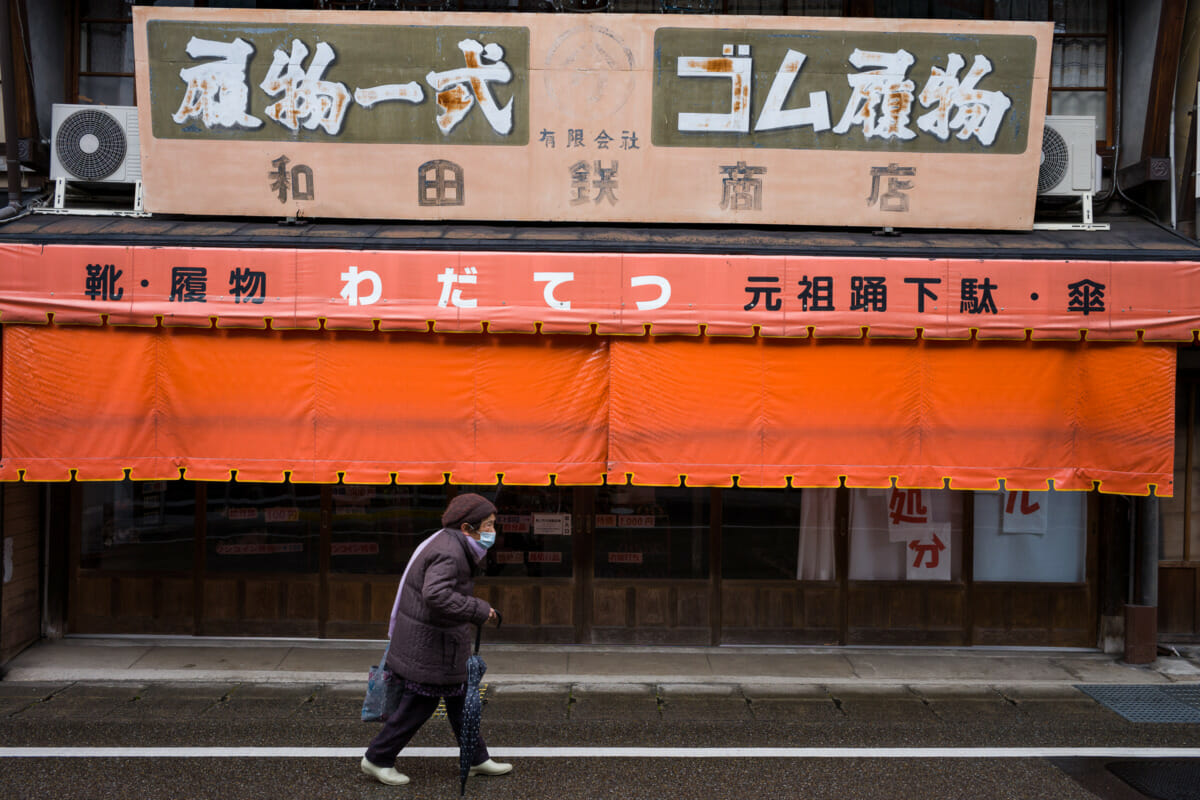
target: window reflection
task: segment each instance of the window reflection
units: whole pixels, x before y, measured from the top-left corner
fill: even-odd
[[[728,579],[794,579],[799,548],[801,492],[787,489],[771,490],[737,489],[722,491],[722,577]]]
[[[440,518],[447,502],[446,488],[442,486],[340,485],[332,489],[331,571],[339,573],[382,574],[400,574],[419,543],[441,528]]]
[[[830,581],[835,579],[835,527],[836,489],[815,488],[811,489],[739,489],[722,491],[722,577],[728,579],[748,579]]]
[[[316,573],[319,566],[320,486],[308,484],[285,484],[226,483],[210,485],[208,489],[206,550],[207,556],[206,568],[209,573],[232,572]]]
[[[874,8],[876,16],[887,18],[962,19],[983,19],[985,10],[985,0],[876,0]]]
[[[594,573],[597,578],[639,579],[704,579],[709,578],[710,492],[702,490],[675,488],[619,486],[599,489],[596,499]]]
[[[137,482],[126,480],[121,482],[83,483],[82,489],[83,498],[80,567],[84,569],[158,571],[185,571],[192,569],[195,534],[194,513],[195,503],[195,483],[179,481],[159,481]]]
[[[492,499],[497,507],[497,540],[483,563],[486,576],[517,577],[571,577],[573,573],[574,534],[573,503],[573,489],[558,487],[481,487],[480,493]]]

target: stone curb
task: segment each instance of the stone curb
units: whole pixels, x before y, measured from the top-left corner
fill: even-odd
[[[1082,680],[1075,678],[1024,680],[983,676],[970,679],[935,677],[921,679],[909,677],[883,678],[875,675],[867,678],[793,677],[738,675],[684,675],[648,674],[598,675],[487,674],[486,682],[493,686],[518,687],[525,691],[553,691],[557,688],[577,687],[614,693],[627,692],[633,687],[667,687],[676,690],[692,688],[711,692],[723,687],[747,686],[781,688],[794,687],[852,687],[858,689],[913,686],[983,688],[999,686],[1046,687],[1071,687],[1079,683],[1125,685],[1200,682],[1199,675],[1174,676],[1148,670],[1140,673],[1132,671],[1121,680]],[[6,672],[5,683],[46,683],[79,682],[315,684],[366,685],[366,672],[251,670],[106,669],[18,668]]]

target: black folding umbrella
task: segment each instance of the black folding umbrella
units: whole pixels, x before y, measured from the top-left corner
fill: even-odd
[[[460,796],[465,795],[465,788],[474,759],[480,733],[482,705],[479,690],[481,679],[487,668],[486,664],[479,654],[482,624],[477,629],[474,653],[468,658],[467,665],[468,676],[465,693],[462,721],[459,733],[460,753]],[[503,622],[497,610],[497,628]]]

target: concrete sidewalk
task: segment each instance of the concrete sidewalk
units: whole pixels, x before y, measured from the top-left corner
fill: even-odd
[[[1200,648],[1189,648],[1178,657],[1161,657],[1152,665],[1134,666],[1123,663],[1118,656],[1088,650],[1060,649],[936,648],[633,647],[526,645],[485,645],[481,651],[488,664],[487,681],[494,685],[584,685],[661,684],[700,686],[756,685],[760,686],[939,685],[951,686],[1117,684],[1200,682]],[[5,682],[207,682],[327,684],[365,682],[368,668],[380,660],[384,641],[162,637],[72,637],[35,644],[4,666]]]

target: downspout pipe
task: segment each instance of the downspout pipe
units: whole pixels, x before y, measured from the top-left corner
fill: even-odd
[[[1158,597],[1158,581],[1160,530],[1159,498],[1152,495],[1145,498],[1139,498],[1140,509],[1138,526],[1140,535],[1138,563],[1137,605],[1157,607]]]
[[[1154,495],[1136,500],[1136,516],[1133,527],[1136,531],[1136,558],[1129,568],[1136,576],[1134,602],[1126,606],[1125,661],[1131,664],[1151,664],[1157,659],[1157,578],[1160,544],[1160,518],[1159,499]]]
[[[8,205],[0,209],[0,220],[11,218],[22,210],[21,195],[21,181],[15,84],[12,44],[11,7],[11,0],[0,0],[0,93],[2,97],[7,175],[8,181]]]
[[[1176,104],[1173,93],[1169,131],[1169,150],[1168,154],[1171,176],[1169,197],[1170,201],[1170,226],[1172,230],[1176,230],[1178,213],[1177,208],[1177,196],[1178,192],[1175,169],[1176,162],[1175,139],[1176,130],[1175,125]]]

